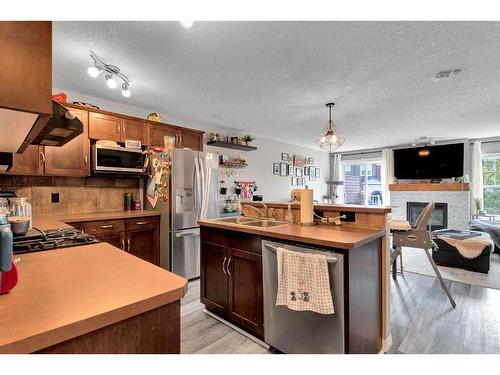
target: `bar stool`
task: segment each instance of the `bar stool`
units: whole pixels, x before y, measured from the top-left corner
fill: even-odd
[[[396,262],[398,257],[400,257],[401,267],[401,272],[403,271],[402,260],[402,247],[409,247],[423,249],[439,281],[441,286],[447,295],[452,307],[455,308],[456,304],[449,289],[445,283],[440,272],[428,250],[436,248],[436,245],[432,239],[432,235],[429,222],[434,208],[434,202],[431,202],[423,209],[416,221],[414,227],[407,223],[407,225],[401,225],[401,221],[394,221],[399,225],[394,225],[390,224],[393,243],[390,260],[394,279],[397,277],[397,269]]]

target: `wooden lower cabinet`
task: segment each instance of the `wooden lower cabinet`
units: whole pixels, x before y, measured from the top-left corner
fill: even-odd
[[[205,304],[206,308],[229,321],[237,325],[258,337],[263,338],[264,334],[263,315],[262,262],[260,246],[261,240],[259,236],[236,233],[229,231],[209,229],[202,226],[201,231],[201,302]]]
[[[159,264],[159,217],[153,216],[151,217],[143,217],[135,219],[126,219],[108,220],[84,222],[70,223],[72,226],[96,237],[99,241],[108,243],[131,254],[158,266]]]

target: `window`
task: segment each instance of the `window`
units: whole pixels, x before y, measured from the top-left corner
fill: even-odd
[[[381,167],[381,162],[377,161],[364,161],[362,162],[347,162],[343,163],[344,197],[344,202],[347,204],[372,205],[382,205]]]
[[[484,210],[489,214],[500,215],[500,154],[483,155],[483,194]]]

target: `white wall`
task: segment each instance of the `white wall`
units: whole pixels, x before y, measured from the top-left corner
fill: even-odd
[[[315,158],[315,167],[320,168],[320,179],[316,181],[307,181],[308,186],[314,189],[314,199],[321,201],[321,196],[326,194],[326,182],[329,172],[329,160],[327,152],[319,151],[268,139],[256,137],[252,144],[258,148],[256,151],[246,152],[209,146],[205,145],[210,132],[217,132],[221,135],[241,136],[245,131],[240,131],[211,124],[180,124],[170,119],[167,104],[165,109],[150,109],[131,106],[79,93],[69,90],[53,87],[53,93],[63,92],[67,95],[69,103],[76,101],[86,102],[97,106],[104,110],[125,114],[145,119],[150,112],[158,112],[165,122],[171,123],[205,131],[204,151],[215,152],[234,157],[239,155],[247,160],[249,166],[238,171],[236,175],[229,178],[221,176],[226,182],[224,186],[234,188],[234,181],[256,181],[258,188],[257,194],[262,194],[265,201],[288,201],[292,189],[290,177],[273,176],[273,162],[280,162],[281,153],[297,154]],[[234,189],[230,189],[230,193],[234,193]]]

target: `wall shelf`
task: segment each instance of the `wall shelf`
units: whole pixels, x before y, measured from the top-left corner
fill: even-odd
[[[207,142],[207,145],[212,146],[226,148],[231,149],[235,149],[243,151],[252,151],[257,150],[257,147],[230,143],[231,142],[217,141],[211,141]]]

